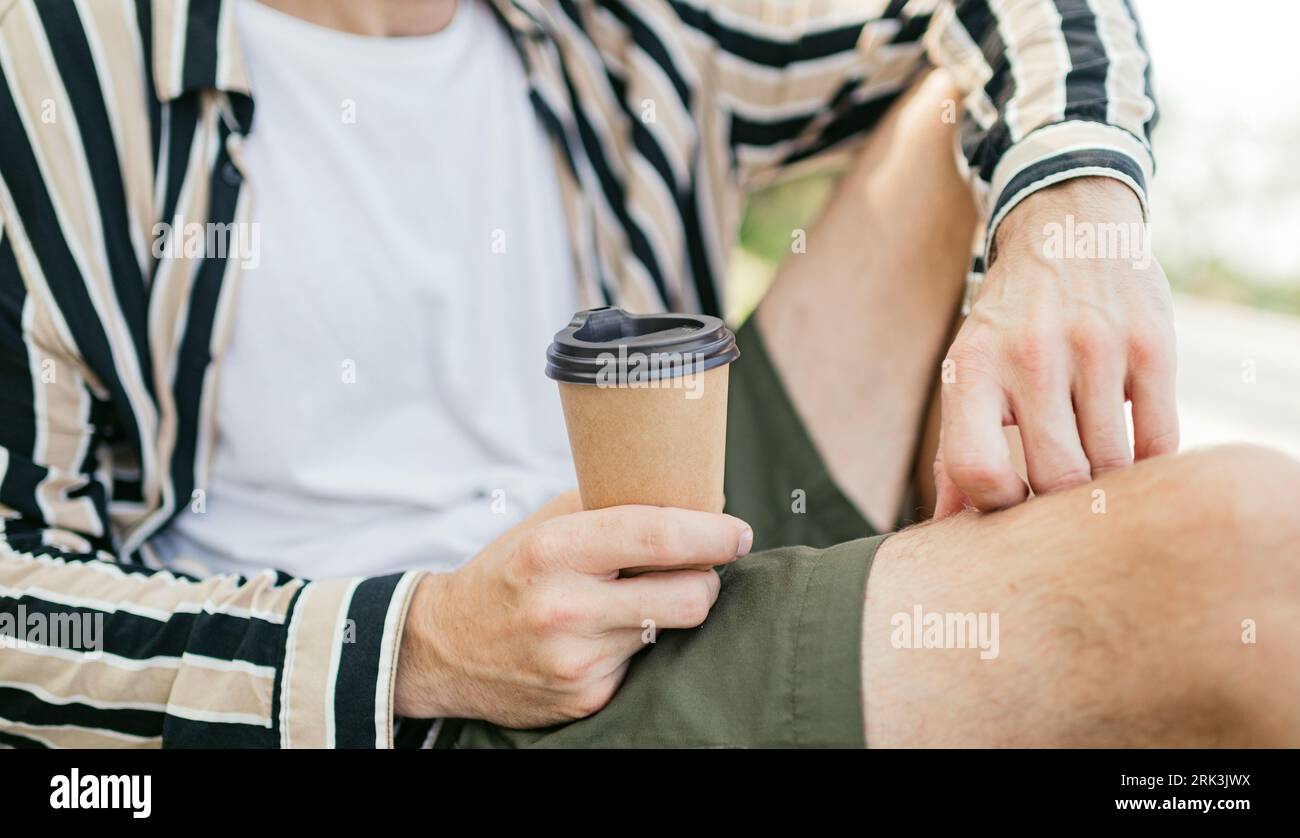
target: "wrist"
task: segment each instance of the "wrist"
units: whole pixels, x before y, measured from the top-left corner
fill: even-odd
[[[1068,220],[1098,224],[1143,223],[1142,201],[1127,184],[1112,177],[1090,176],[1070,179],[1042,189],[1026,197],[1008,213],[998,226],[992,243],[990,264],[1000,255],[1028,247],[1037,250],[1048,235],[1052,225],[1066,226]]]
[[[448,694],[446,683],[448,669],[437,641],[441,634],[438,625],[439,616],[445,613],[441,606],[454,573],[430,573],[422,577],[413,593],[402,633],[394,695],[394,710],[397,715],[412,718],[434,718],[452,715],[446,701]]]

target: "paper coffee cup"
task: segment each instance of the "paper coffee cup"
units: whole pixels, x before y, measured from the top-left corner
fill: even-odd
[[[728,365],[740,356],[733,333],[718,317],[676,314],[633,315],[612,306],[580,312],[557,334],[547,353],[546,374],[558,383],[583,506],[586,510],[626,504],[669,506],[713,512],[723,511],[728,377]]]

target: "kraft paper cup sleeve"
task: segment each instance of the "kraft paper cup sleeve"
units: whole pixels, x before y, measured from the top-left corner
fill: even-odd
[[[666,506],[722,512],[727,416],[728,365],[738,356],[732,332],[718,318],[690,315],[628,315],[618,309],[603,308],[577,314],[548,350],[547,374],[558,382],[583,507],[587,510],[627,504]],[[685,358],[680,365],[641,363],[655,354],[668,359]]]

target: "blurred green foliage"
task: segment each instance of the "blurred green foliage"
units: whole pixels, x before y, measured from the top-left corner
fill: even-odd
[[[742,323],[763,296],[781,260],[791,252],[794,230],[807,230],[829,198],[837,181],[837,174],[822,173],[780,183],[754,195],[748,203],[741,224],[738,247],[729,266],[730,307],[726,315],[734,323]]]
[[[1216,260],[1186,265],[1162,259],[1172,287],[1179,292],[1199,297],[1223,301],[1287,314],[1300,315],[1300,282],[1288,284],[1256,282]]]

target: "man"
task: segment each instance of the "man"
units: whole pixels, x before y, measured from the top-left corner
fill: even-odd
[[[1049,259],[1041,241],[1051,222],[1141,223],[1154,110],[1138,24],[1126,2],[570,2],[443,0],[0,2],[0,288],[5,346],[0,602],[6,610],[104,617],[101,651],[28,644],[0,658],[0,736],[8,745],[252,745],[256,746],[772,744],[1295,744],[1300,528],[1283,503],[1300,482],[1296,465],[1250,449],[1161,458],[1177,448],[1168,288],[1157,265]],[[722,309],[723,261],[745,192],[804,161],[853,148],[858,155],[844,187],[745,329],[733,375],[727,516],[638,506],[579,513],[566,487],[571,479],[555,395],[540,374],[540,348],[574,309],[609,301],[635,309]],[[897,521],[977,213],[950,157],[957,130],[986,235],[975,272],[990,268],[945,361],[935,523],[856,541]],[[997,649],[918,650],[896,617],[915,611],[1000,617]],[[1014,422],[1024,438],[1029,487],[1013,471],[1001,427]],[[1244,647],[1242,620],[1265,624],[1278,640]],[[618,579],[617,569],[642,564],[665,572]],[[1124,400],[1132,400],[1136,452],[1124,429]]]

